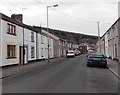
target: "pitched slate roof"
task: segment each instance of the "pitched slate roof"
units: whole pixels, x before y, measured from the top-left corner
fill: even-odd
[[[13,23],[22,27],[24,26],[24,24],[17,21],[1,13],[0,14],[1,19],[2,19],[9,22]]]
[[[59,40],[60,38],[50,33],[43,29],[42,30],[41,32],[52,38],[56,40]]]

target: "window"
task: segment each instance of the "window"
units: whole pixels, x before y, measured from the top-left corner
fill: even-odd
[[[7,45],[7,58],[15,58],[16,54],[15,56],[16,49],[16,46],[14,45]]]
[[[51,47],[51,38],[47,38],[49,39],[49,44]]]
[[[34,42],[34,32],[31,32],[31,42]]]
[[[116,23],[115,32],[115,36],[118,37],[118,27]]]
[[[118,52],[117,51],[117,44],[115,44],[115,57],[117,58],[118,53],[117,55]]]
[[[50,47],[49,56],[51,57],[52,54],[51,49]]]
[[[41,36],[41,44],[43,44],[43,36]]]
[[[59,41],[59,45],[62,45],[62,41]]]
[[[16,35],[16,26],[15,26],[11,24],[7,24],[7,33],[9,34]]]
[[[35,51],[33,45],[31,48],[31,58],[34,58],[35,56]]]

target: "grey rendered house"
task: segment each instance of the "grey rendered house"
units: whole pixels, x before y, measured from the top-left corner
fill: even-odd
[[[97,51],[104,54],[108,57],[113,58],[111,59],[116,59],[120,61],[120,18],[118,18],[115,22],[106,32],[101,38],[99,42],[98,40],[97,47]]]

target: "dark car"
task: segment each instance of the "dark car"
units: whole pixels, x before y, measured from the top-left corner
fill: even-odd
[[[106,58],[103,54],[93,53],[92,53],[88,56],[87,61],[87,65],[88,67],[93,66],[102,66],[107,67],[107,62]]]

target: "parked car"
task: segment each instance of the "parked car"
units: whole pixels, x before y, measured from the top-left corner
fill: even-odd
[[[67,59],[69,57],[75,57],[75,52],[72,50],[68,50],[66,55]]]
[[[95,53],[95,51],[94,50],[88,50],[87,54],[87,58],[91,53]]]
[[[75,50],[75,56],[77,56],[81,54],[81,51],[77,50]]]
[[[87,59],[87,65],[88,67],[93,66],[102,66],[107,67],[107,62],[106,57],[102,54],[95,53],[91,53],[91,55],[90,53]]]

